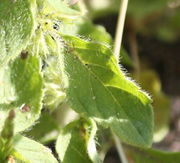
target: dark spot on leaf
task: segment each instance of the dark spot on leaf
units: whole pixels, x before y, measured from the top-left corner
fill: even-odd
[[[21,109],[22,112],[29,112],[30,111],[30,107],[29,106],[25,104]]]
[[[22,60],[23,58],[23,60],[26,59],[28,56],[28,51],[22,51],[20,56]]]
[[[86,136],[86,129],[83,127],[81,127],[80,130],[80,134],[84,139]]]

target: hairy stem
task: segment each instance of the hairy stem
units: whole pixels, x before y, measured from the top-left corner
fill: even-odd
[[[113,136],[115,143],[117,151],[122,162],[123,163],[128,163],[126,156],[123,149],[122,144],[119,138],[120,137],[117,137],[113,132]]]

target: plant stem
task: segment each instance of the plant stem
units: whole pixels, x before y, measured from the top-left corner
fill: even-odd
[[[120,6],[118,19],[116,31],[115,40],[114,53],[117,60],[118,63],[119,61],[119,54],[120,52],[122,39],[124,26],[126,14],[128,4],[128,0],[121,0]]]
[[[122,162],[123,163],[128,163],[126,156],[123,149],[122,144],[119,138],[120,137],[118,137],[113,133],[112,132],[115,143],[117,151]]]
[[[78,3],[78,5],[81,11],[82,15],[86,15],[87,13],[87,8],[85,3],[84,0],[80,0]]]
[[[116,58],[117,62],[119,62],[119,56],[121,47],[123,32],[125,20],[128,3],[128,0],[121,0],[120,6],[118,19],[116,31],[115,40],[114,50],[114,54]],[[121,159],[122,163],[128,163],[128,162],[125,155],[120,139],[112,132],[115,143],[119,156]]]

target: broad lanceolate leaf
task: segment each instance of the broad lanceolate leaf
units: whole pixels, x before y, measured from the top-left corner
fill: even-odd
[[[76,111],[81,114],[95,119],[103,124],[105,124],[112,128],[113,131],[124,141],[131,144],[139,146],[149,146],[151,145],[153,129],[153,116],[149,97],[143,92],[132,82],[125,77],[123,73],[118,66],[116,61],[111,51],[106,46],[96,43],[91,43],[74,37],[68,36],[63,36],[67,41],[69,48],[62,56],[62,71],[64,71],[64,83],[67,88],[67,95],[68,101],[72,108]]]
[[[14,152],[12,153],[12,157],[14,157],[15,162],[18,163],[22,162],[27,163],[57,163],[57,161],[53,155],[52,156],[51,150],[37,142],[35,142],[35,141],[20,135],[16,135],[18,136],[15,136],[13,141],[14,143]]]
[[[62,162],[63,163],[72,163],[70,162],[77,163],[99,163],[101,162],[98,157],[97,154],[96,150],[94,136],[95,138],[96,130],[97,130],[96,125],[92,120],[89,120],[87,121],[83,119],[81,119],[71,123],[64,128],[60,134],[57,141],[56,148],[57,151],[60,159]]]
[[[43,85],[42,80],[42,76],[40,72],[41,68],[40,61],[38,57],[34,56],[30,56],[30,54],[28,55],[26,59],[25,56],[23,56],[19,57],[15,60],[11,62],[5,67],[0,69],[0,117],[1,115],[0,122],[0,131],[1,129],[5,119],[7,116],[10,109],[14,109],[16,113],[16,116],[14,122],[15,128],[15,132],[23,131],[25,129],[31,126],[34,122],[39,116],[40,113],[43,93],[42,94]]]
[[[15,58],[26,46],[33,32],[34,26],[33,13],[34,1],[32,0],[0,0],[0,68],[8,63],[9,60]]]
[[[128,146],[129,147],[126,147],[127,158],[134,163],[179,163],[180,161],[180,152],[171,152],[173,153],[152,149],[144,149],[136,148]]]

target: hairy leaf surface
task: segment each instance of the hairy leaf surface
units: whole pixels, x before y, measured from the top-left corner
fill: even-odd
[[[68,101],[72,108],[79,113],[85,116],[93,118],[99,122],[110,127],[122,140],[128,143],[139,146],[149,146],[151,145],[153,129],[153,116],[151,106],[150,104],[151,102],[150,98],[143,92],[135,84],[125,77],[123,73],[118,66],[112,52],[106,46],[96,43],[91,43],[80,39],[75,37],[67,36],[63,36],[67,41],[67,45],[69,47],[62,57],[62,70],[64,73],[64,83],[67,90],[67,95]]]
[[[0,68],[9,62],[9,60],[14,58],[26,47],[29,40],[33,32],[34,26],[33,13],[34,1],[26,0],[0,0]]]
[[[42,92],[43,87],[42,76],[40,72],[41,66],[40,68],[40,63],[39,59],[35,56],[29,56],[25,59],[23,59],[19,57],[14,61],[8,64],[5,68],[1,68],[0,71],[0,117],[1,115],[0,122],[0,130],[1,130],[5,119],[7,116],[10,109],[15,109],[16,115],[14,123],[15,123],[15,132],[23,131],[25,129],[31,126],[34,122],[39,116],[40,113],[43,93]]]

